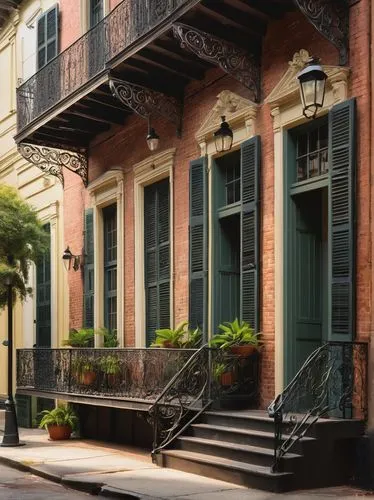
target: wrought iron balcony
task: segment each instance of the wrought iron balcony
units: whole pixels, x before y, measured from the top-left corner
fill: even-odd
[[[157,2],[149,0],[124,0],[107,16],[99,23],[47,64],[17,89],[17,120],[18,134],[31,123],[64,99],[79,91],[86,84],[96,79],[111,68],[111,62],[126,49],[165,22],[181,7],[196,4],[196,0],[158,0]]]
[[[185,364],[196,351],[192,349],[126,348],[104,349],[92,348],[73,349],[67,348],[54,349],[44,348],[17,350],[17,391],[25,393],[48,393],[70,395],[92,396],[116,399],[130,399],[154,402],[170,380]]]

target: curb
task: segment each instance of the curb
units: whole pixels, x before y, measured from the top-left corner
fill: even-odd
[[[127,500],[163,500],[159,497],[151,497],[147,495],[141,495],[143,494],[124,490],[117,488],[104,485],[101,490],[98,496],[100,497],[113,498],[121,498]]]
[[[6,457],[0,456],[0,464],[7,466],[20,471],[30,473],[42,478],[65,486],[73,490],[85,492],[90,494],[108,498],[121,498],[131,500],[162,500],[159,498],[146,496],[136,493],[105,485],[104,483],[84,481],[80,481],[79,479],[66,478],[52,474],[42,470],[37,466],[27,465],[17,460]]]

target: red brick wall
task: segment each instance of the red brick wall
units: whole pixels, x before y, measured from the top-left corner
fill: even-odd
[[[176,322],[188,318],[188,178],[189,161],[199,156],[195,133],[216,101],[216,97],[221,90],[229,89],[245,97],[249,97],[248,92],[243,86],[217,69],[209,71],[203,81],[190,84],[185,92],[183,126],[183,138],[178,139],[172,126],[162,119],[155,121],[154,125],[161,138],[161,149],[177,147],[174,172],[174,251],[175,259],[174,316]],[[352,69],[350,95],[357,97],[359,130],[358,159],[358,212],[357,216],[358,244],[358,313],[357,324],[360,338],[367,338],[370,329],[371,299],[371,287],[370,274],[367,270],[371,240],[369,222],[370,197],[369,184],[369,131],[367,125],[369,118],[369,66],[361,62],[369,60],[368,31],[368,0],[362,0],[351,8],[351,47],[350,62]],[[89,176],[91,181],[111,167],[120,166],[125,171],[124,200],[124,245],[125,309],[124,328],[126,345],[134,345],[134,220],[133,165],[149,156],[145,140],[147,129],[146,122],[137,116],[132,116],[127,121],[126,125],[98,138],[90,147]],[[259,109],[256,128],[262,139],[262,229],[261,247],[262,251],[261,289],[262,299],[261,311],[263,339],[265,343],[262,365],[262,403],[267,403],[274,395],[274,310],[275,306],[274,285],[274,159],[273,128],[269,105],[262,105]],[[268,95],[288,68],[288,62],[295,52],[303,48],[320,57],[325,64],[338,64],[338,51],[326,40],[298,12],[286,15],[284,19],[270,24],[264,43],[262,62],[263,74],[262,92],[264,98]],[[70,174],[66,180],[65,199],[65,238],[74,252],[82,247],[82,219],[85,195],[80,179]],[[81,283],[79,273],[71,273],[69,274],[71,291],[71,325],[80,325],[82,317]]]

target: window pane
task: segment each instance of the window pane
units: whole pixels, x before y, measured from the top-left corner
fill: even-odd
[[[309,178],[314,177],[319,175],[319,155],[320,154],[317,153],[309,155]]]
[[[300,158],[297,162],[297,180],[300,181],[307,179],[307,157],[302,157],[304,158]]]
[[[235,184],[231,183],[227,185],[226,190],[226,204],[228,205],[234,203],[234,185]]]
[[[309,139],[309,152],[313,152],[318,150],[318,129],[314,129],[310,134]]]
[[[297,156],[299,157],[307,154],[307,143],[308,139],[307,134],[303,134],[299,136],[297,142]]]
[[[326,124],[321,127],[320,126],[319,135],[319,149],[323,149],[328,147],[328,125],[326,122]]]
[[[320,168],[321,174],[323,174],[327,173],[329,169],[328,158],[328,150],[327,150],[320,152]]]

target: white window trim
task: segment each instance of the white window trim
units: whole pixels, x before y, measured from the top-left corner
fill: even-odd
[[[302,113],[298,82],[296,75],[309,59],[309,53],[303,49],[293,55],[293,60],[289,62],[289,68],[265,100],[270,106],[273,119],[274,141],[274,247],[275,257],[274,282],[275,306],[275,394],[281,393],[284,387],[284,299],[283,278],[284,256],[284,192],[283,137],[286,130],[308,122]],[[318,116],[326,115],[332,106],[348,98],[348,84],[349,68],[330,66],[322,66],[328,77],[324,104],[323,108],[319,111]]]
[[[209,201],[208,212],[209,225],[208,244],[208,273],[209,277],[208,284],[208,339],[212,333],[213,295],[213,278],[214,274],[213,263],[213,256],[214,226],[211,222],[213,213],[213,183],[212,168],[215,159],[225,154],[216,152],[214,133],[220,126],[221,122],[221,117],[225,116],[226,120],[229,124],[233,132],[233,140],[231,152],[240,149],[241,143],[256,135],[256,119],[258,106],[251,101],[240,96],[228,90],[223,90],[217,97],[217,101],[199,129],[195,136],[200,148],[201,156],[207,156],[208,181],[208,197]]]
[[[136,347],[144,347],[146,343],[145,328],[145,315],[144,256],[144,187],[169,177],[170,221],[170,321],[172,326],[174,322],[174,232],[173,207],[174,203],[173,188],[173,167],[176,148],[172,148],[147,158],[133,167],[134,175],[134,208],[135,230],[135,343]]]
[[[124,175],[122,169],[118,168],[112,168],[88,185],[88,191],[91,197],[91,205],[93,209],[94,245],[94,329],[104,328],[104,236],[103,232],[104,228],[102,209],[112,204],[116,203],[117,213],[117,336],[119,343],[119,347],[124,347],[124,330],[123,326],[124,318],[124,227],[123,223],[124,217]],[[95,339],[95,346],[98,347],[102,346],[103,340],[102,336],[96,334]]]

